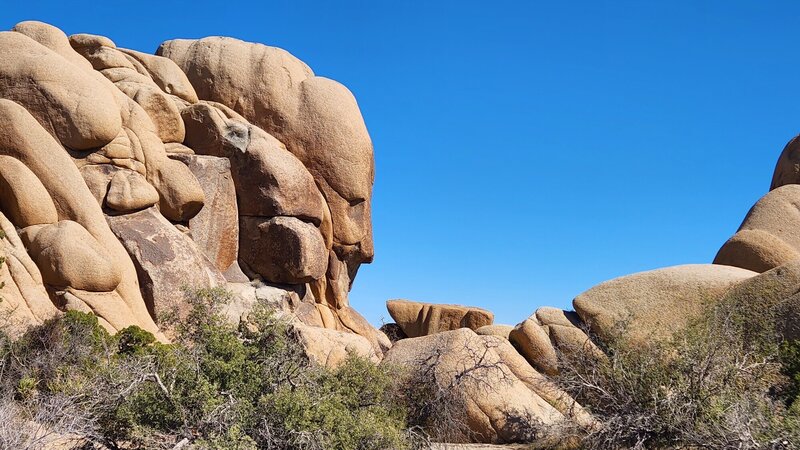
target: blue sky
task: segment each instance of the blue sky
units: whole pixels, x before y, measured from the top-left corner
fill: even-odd
[[[568,2],[406,2],[402,1],[334,2],[161,1],[118,6],[116,2],[5,2],[0,18],[4,30],[28,18],[49,22],[71,33],[88,32],[110,36],[119,46],[153,52],[163,39],[226,35],[285,48],[311,66],[316,73],[346,83],[358,99],[375,145],[377,174],[374,196],[375,263],[361,268],[350,301],[375,325],[388,316],[383,303],[390,298],[475,305],[494,310],[497,322],[515,324],[543,305],[568,308],[573,297],[597,283],[620,275],[677,264],[710,262],[721,244],[737,229],[747,210],[768,190],[774,165],[785,143],[800,131],[798,33],[800,3],[772,1]]]

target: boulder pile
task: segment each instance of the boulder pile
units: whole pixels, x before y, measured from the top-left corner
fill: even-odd
[[[221,37],[163,42],[155,55],[117,47],[110,38],[87,34],[68,35],[42,22],[24,22],[0,34],[0,211],[3,301],[0,305],[12,335],[71,309],[93,312],[111,333],[134,324],[168,340],[161,319],[167,311],[180,310],[184,289],[223,287],[236,294],[228,315],[236,321],[259,299],[267,299],[295,318],[299,332],[316,361],[338,361],[347,347],[377,359],[391,343],[348,305],[348,292],[360,265],[373,259],[370,201],[374,175],[373,148],[355,98],[342,84],[315,75],[307,65],[282,49]]]

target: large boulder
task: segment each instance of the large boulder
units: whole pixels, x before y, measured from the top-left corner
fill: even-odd
[[[446,420],[453,428],[449,430],[430,430],[446,434],[449,442],[473,442],[496,443],[529,441],[546,435],[549,427],[556,427],[572,420],[584,429],[598,426],[593,418],[566,394],[559,390],[542,375],[533,370],[528,364],[505,339],[494,336],[480,336],[468,329],[460,329],[427,336],[400,340],[386,353],[382,364],[398,369],[398,382],[409,386],[408,396],[431,404],[435,420]]]
[[[727,241],[720,249],[714,260],[715,264],[735,266],[759,272],[763,272],[791,261],[800,258],[800,216],[797,209],[800,204],[800,185],[788,184],[776,188],[764,196],[751,208],[736,234]]]
[[[494,317],[493,313],[482,308],[454,305],[424,303],[405,300],[389,300],[386,305],[391,316],[408,337],[416,337],[463,328],[469,328],[473,330],[492,324]]]
[[[240,220],[240,260],[246,268],[261,275],[266,279],[275,283],[298,284],[309,282],[324,276],[328,262],[327,257],[328,253],[321,235],[313,225],[293,217],[278,216],[266,220],[262,218],[243,216]]]
[[[112,93],[106,86],[87,76],[83,69],[71,63],[62,56],[20,32],[0,32],[0,46],[3,50],[0,60],[0,97],[14,101],[25,107],[48,132],[70,149],[83,150],[103,146],[115,138],[122,127],[118,107]]]
[[[226,284],[225,278],[188,237],[179,231],[154,208],[151,208],[131,214],[107,217],[113,231],[122,243],[136,266],[139,284],[150,314],[157,320],[165,314],[185,311],[185,306],[182,302],[184,290],[216,287]]]
[[[710,306],[714,306],[724,294],[739,282],[755,276],[755,272],[735,267],[716,265],[683,265],[633,274],[601,283],[576,297],[572,303],[581,320],[602,339],[622,338],[632,343],[641,343],[649,340],[667,337],[701,314]]]

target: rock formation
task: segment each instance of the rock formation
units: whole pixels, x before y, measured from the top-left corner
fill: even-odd
[[[0,269],[0,281],[5,283],[2,306],[14,334],[69,309],[94,312],[110,332],[135,324],[165,339],[159,320],[166,310],[181,309],[182,289],[223,286],[234,292],[240,316],[266,288],[272,298],[291,298],[280,305],[298,321],[299,334],[322,363],[342,358],[349,348],[376,357],[392,344],[348,305],[347,295],[360,264],[373,260],[370,202],[374,173],[372,145],[354,97],[341,84],[314,75],[308,66],[281,49],[225,38],[166,41],[155,55],[119,48],[107,37],[85,34],[68,36],[53,26],[38,22],[23,22],[0,34],[0,223],[3,233],[0,250],[6,262]]]
[[[573,299],[574,312],[542,306],[515,326],[494,325],[492,312],[475,307],[392,300],[386,305],[395,322],[377,330],[348,305],[348,294],[361,264],[372,262],[374,251],[370,213],[374,168],[372,144],[355,99],[342,84],[316,75],[307,65],[282,49],[221,37],[164,41],[155,55],[119,48],[107,37],[86,34],[68,35],[41,22],[22,22],[0,36],[0,242],[1,313],[12,336],[69,310],[92,312],[111,333],[134,324],[168,341],[170,333],[161,320],[169,312],[183,310],[183,289],[224,287],[233,294],[225,313],[232,322],[248,326],[248,314],[257,302],[266,301],[292,320],[295,333],[311,362],[336,367],[352,352],[398,370],[397,381],[412,380],[421,392],[430,394],[463,425],[454,440],[499,443],[537,438],[539,427],[571,425],[588,431],[600,426],[588,411],[552,383],[565,354],[604,359],[603,342],[621,337],[634,344],[667,337],[715,304],[732,301],[762,305],[784,318],[780,332],[799,338],[800,284],[800,142],[793,138],[779,158],[770,191],[751,209],[738,231],[721,247],[713,263],[670,267],[621,277],[595,286]]]

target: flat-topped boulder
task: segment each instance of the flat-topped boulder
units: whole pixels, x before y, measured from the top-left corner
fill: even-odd
[[[493,313],[482,308],[458,305],[425,303],[406,300],[397,299],[387,301],[387,309],[394,320],[408,337],[418,337],[461,328],[468,328],[474,330],[493,323],[494,317]]]

